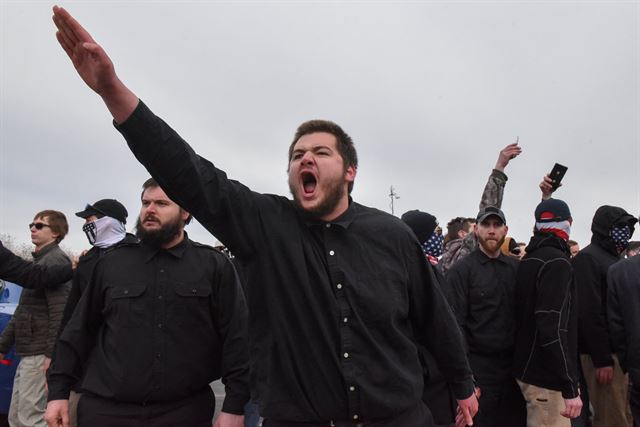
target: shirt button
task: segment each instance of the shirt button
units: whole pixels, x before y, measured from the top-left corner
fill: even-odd
[[[353,416],[354,421],[355,419],[356,421],[359,417],[359,415],[355,414]]]
[[[355,386],[350,386],[349,389],[351,392],[355,391]]]
[[[345,352],[343,355],[343,356],[345,359],[349,357],[349,353]]]
[[[162,295],[158,295],[157,299],[158,298],[160,300],[164,297]]]
[[[347,323],[348,322],[348,318],[346,317],[343,318],[343,323]]]
[[[123,294],[124,293],[126,295],[130,292],[128,290],[124,290]]]
[[[330,228],[331,226],[330,222],[329,224],[328,222],[325,226],[327,227],[325,228]]]
[[[330,256],[332,256],[336,253],[332,250],[330,250],[329,253]]]
[[[336,285],[337,289],[342,289],[342,284],[339,283]]]
[[[162,326],[162,323],[159,323],[158,326],[158,328],[162,328],[163,324]]]

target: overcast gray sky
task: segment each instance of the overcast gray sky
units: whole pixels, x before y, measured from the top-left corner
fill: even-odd
[[[482,189],[501,148],[519,136],[524,153],[509,166],[504,205],[511,236],[528,242],[539,197],[538,182],[556,161],[570,167],[557,196],[568,202],[574,216],[573,236],[584,246],[589,242],[592,213],[601,204],[620,205],[636,216],[640,213],[640,2],[616,2],[471,2],[168,2],[61,2],[109,53],[122,80],[159,115],[172,125],[199,153],[256,191],[286,195],[286,149],[298,124],[312,118],[332,119],[354,138],[361,159],[353,199],[389,212],[389,187],[393,185],[400,198],[395,201],[396,216],[413,208],[435,213],[443,227],[452,216],[475,216]],[[37,211],[50,208],[66,212],[72,229],[64,244],[77,251],[88,246],[75,212],[100,198],[117,198],[129,208],[131,229],[138,211],[140,187],[148,175],[130,153],[100,98],[85,87],[56,41],[50,2],[0,0],[0,232],[29,243],[28,224]],[[192,238],[206,243],[216,241],[196,223],[187,227]]]

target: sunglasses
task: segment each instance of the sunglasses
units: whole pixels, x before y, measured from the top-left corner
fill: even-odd
[[[45,227],[50,227],[49,225],[44,223],[39,222],[37,223],[30,223],[29,225],[29,229],[34,228],[34,226],[37,230],[41,230]]]

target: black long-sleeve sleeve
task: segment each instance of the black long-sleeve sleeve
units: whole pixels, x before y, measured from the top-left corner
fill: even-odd
[[[602,298],[602,284],[603,276],[597,260],[590,254],[581,251],[573,260],[574,272],[579,303],[578,307],[579,313],[578,317],[580,342],[583,347],[579,349],[581,353],[589,354],[597,367],[613,366],[612,352],[609,339],[609,335],[605,315]]]
[[[25,260],[14,254],[0,243],[0,279],[14,283],[28,289],[37,289],[58,286],[68,281],[72,278],[73,272],[71,264],[57,265],[40,265]]]
[[[332,420],[363,420],[390,417],[420,402],[423,388],[417,341],[425,344],[443,368],[443,374],[454,383],[458,397],[467,399],[473,392],[472,376],[465,356],[459,331],[413,235],[399,219],[352,201],[343,216],[327,223],[313,221],[302,214],[292,201],[284,197],[253,192],[199,155],[174,131],[141,102],[130,117],[116,128],[125,136],[132,151],[171,199],[193,214],[196,219],[226,245],[243,265],[247,278],[247,299],[251,315],[250,328],[252,364],[256,374],[252,386],[260,397],[262,415],[295,422],[322,422]]]

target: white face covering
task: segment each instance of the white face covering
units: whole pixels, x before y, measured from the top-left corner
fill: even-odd
[[[126,230],[124,224],[111,217],[105,216],[92,222],[86,223],[82,228],[86,235],[91,245],[101,248],[109,247],[122,240],[126,234]]]

